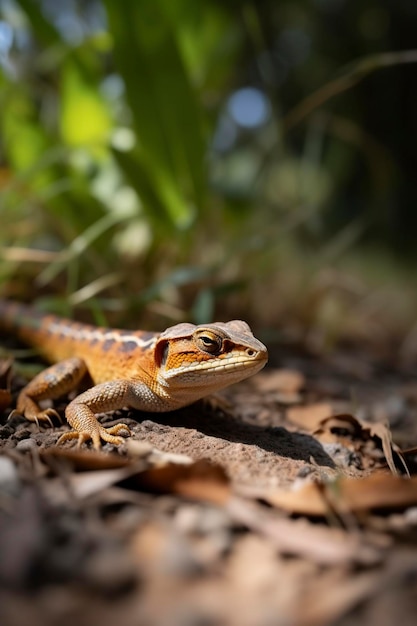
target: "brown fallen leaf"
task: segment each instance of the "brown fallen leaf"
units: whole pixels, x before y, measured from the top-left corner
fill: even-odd
[[[320,626],[334,624],[346,613],[371,596],[381,583],[383,577],[378,567],[371,571],[361,572],[354,576],[350,576],[346,573],[335,575],[334,571],[330,570],[316,580],[314,584],[304,593],[303,600],[297,608],[294,622],[299,626]]]
[[[309,432],[313,432],[321,425],[324,420],[332,415],[333,411],[331,404],[324,402],[302,406],[298,406],[289,408],[286,413],[286,416],[289,421]]]
[[[403,455],[398,445],[393,442],[392,438],[392,434],[388,425],[389,424],[377,423],[373,423],[362,421],[361,423],[363,430],[368,431],[371,437],[379,439],[381,443],[383,452],[389,467],[393,474],[398,474],[394,460],[393,453],[395,453],[402,464],[407,475],[410,475]]]
[[[305,377],[301,371],[283,368],[281,369],[273,369],[264,373],[259,379],[254,380],[257,389],[264,392],[274,392],[297,393],[306,385]]]
[[[64,464],[75,472],[114,469],[133,465],[137,466],[139,460],[147,463],[143,467],[151,467],[165,465],[169,463],[180,464],[192,463],[192,459],[184,455],[163,452],[159,450],[146,441],[132,440],[127,440],[125,445],[127,449],[128,457],[124,457],[114,454],[108,454],[103,452],[92,450],[85,450],[77,448],[65,448],[57,446],[39,451],[39,456],[53,471],[59,469],[60,465]]]
[[[333,442],[344,437],[347,439],[363,438],[363,431],[361,423],[357,418],[350,414],[340,414],[328,416],[320,420],[313,432],[315,436],[319,437],[326,442]]]
[[[220,466],[203,459],[189,464],[179,464],[169,463],[162,467],[152,468],[138,474],[134,479],[135,485],[148,491],[160,493],[172,493],[196,500],[223,505],[230,497],[231,493],[230,483],[224,469]]]
[[[235,521],[245,526],[256,533],[268,538],[282,554],[302,557],[322,565],[353,564],[374,565],[382,559],[383,547],[372,544],[357,533],[349,532],[340,528],[331,528],[314,524],[306,520],[291,520],[277,515],[254,502],[235,497],[227,503],[227,510]]]
[[[349,513],[364,513],[376,510],[381,511],[389,511],[401,509],[417,505],[417,477],[405,478],[387,473],[380,472],[363,478],[352,478],[342,477],[332,482],[322,483],[311,483],[292,491],[277,490],[258,494],[258,496],[272,505],[292,513],[316,516],[327,516],[331,513],[338,513],[342,515]]]
[[[89,471],[84,471],[79,473],[73,472],[54,478],[50,479],[43,484],[43,491],[48,496],[48,500],[56,505],[65,503],[74,499],[81,500],[90,498],[138,473],[143,467],[138,468],[136,464],[128,466],[111,469],[105,469]]]
[[[42,453],[43,460],[58,474],[57,478],[50,479],[45,486],[49,496],[55,502],[66,501],[70,496],[80,499],[87,498],[117,484],[127,490],[175,494],[200,501],[224,504],[230,496],[229,481],[222,467],[205,460],[188,463],[161,462],[161,457],[150,458],[137,461],[131,461],[112,455],[89,451],[78,451],[54,449]]]
[[[193,460],[190,456],[170,452],[166,452],[154,447],[148,441],[132,439],[127,439],[125,446],[126,445],[128,456],[132,459],[142,459],[146,458],[151,466],[156,466],[165,465],[169,463],[180,464],[189,464],[193,462]]]
[[[328,443],[337,441],[347,447],[354,441],[359,441],[364,442],[373,439],[375,443],[383,452],[389,468],[393,474],[398,474],[394,459],[394,454],[396,454],[408,475],[408,470],[400,449],[392,440],[392,434],[387,424],[379,423],[374,423],[359,419],[350,414],[341,414],[327,417],[320,422],[317,429],[312,434],[317,438]]]
[[[108,454],[101,452],[90,450],[83,450],[76,448],[65,448],[58,446],[39,451],[39,456],[52,470],[56,470],[60,465],[65,464],[66,467],[70,467],[72,471],[110,470],[128,466],[132,464],[130,460],[114,454]]]

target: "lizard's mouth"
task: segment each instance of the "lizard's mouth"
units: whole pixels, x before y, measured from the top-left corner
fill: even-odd
[[[219,388],[229,385],[244,379],[256,373],[264,367],[268,359],[268,355],[266,351],[256,351],[252,348],[248,348],[252,353],[246,352],[243,354],[235,355],[229,354],[223,357],[205,361],[190,362],[173,369],[165,374],[166,379],[174,380],[178,386],[185,387],[196,385],[207,387],[213,386]]]

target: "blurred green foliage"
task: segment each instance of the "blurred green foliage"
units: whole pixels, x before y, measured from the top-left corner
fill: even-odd
[[[210,227],[213,198],[208,191],[208,150],[216,119],[214,112],[233,67],[238,47],[238,33],[231,28],[230,15],[215,4],[197,6],[189,1],[166,3],[125,1],[122,10],[116,2],[89,5],[99,24],[95,29],[86,23],[87,15],[82,15],[79,25],[86,26],[81,36],[60,31],[48,4],[24,0],[3,5],[2,22],[13,27],[14,43],[2,76],[1,152],[3,165],[1,214],[7,229],[2,234],[2,244],[9,247],[7,258],[17,263],[2,263],[2,280],[15,276],[17,266],[31,278],[31,269],[19,263],[19,248],[33,248],[55,252],[37,278],[38,287],[46,286],[67,296],[95,281],[96,289],[82,291],[87,298],[112,285],[115,302],[129,293],[136,305],[158,297],[158,290],[194,282],[222,262],[207,251],[205,271],[197,271],[199,263],[192,255],[203,245],[202,232]],[[63,3],[61,7],[68,20],[76,18],[75,6]],[[219,44],[223,51],[221,71],[215,72]],[[204,98],[212,89],[213,107],[204,106]],[[117,270],[119,280],[105,280]],[[18,46],[19,36],[26,40],[22,47]],[[22,252],[22,261],[32,258]]]
[[[336,271],[339,264],[353,268],[358,244],[379,249],[377,256],[366,253],[369,274],[384,266],[391,250],[406,250],[415,220],[415,166],[417,83],[411,24],[416,25],[417,15],[412,7],[368,0],[349,5],[341,0],[265,2],[169,0],[79,1],[4,0],[0,5],[0,125],[1,249],[0,281],[6,294],[27,298],[47,297],[47,305],[67,315],[74,305],[91,308],[97,320],[131,324],[133,319],[155,326],[154,315],[169,321],[190,317],[199,322],[217,315],[241,315],[272,326],[296,310],[306,328],[332,316],[341,319],[367,295],[366,288],[343,288],[337,275],[333,287],[322,288],[323,272]],[[263,118],[252,123],[240,122],[233,108],[241,87],[254,87]]]

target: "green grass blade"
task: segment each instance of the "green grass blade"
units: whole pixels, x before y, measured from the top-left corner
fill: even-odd
[[[123,4],[123,10],[114,2],[107,0],[106,4],[110,29],[114,38],[114,50],[117,68],[120,72],[125,83],[127,99],[131,109],[135,128],[140,146],[152,167],[165,172],[181,193],[198,207],[203,207],[206,183],[205,160],[205,145],[202,120],[202,111],[179,50],[175,28],[168,17],[163,6],[150,0],[126,0]]]

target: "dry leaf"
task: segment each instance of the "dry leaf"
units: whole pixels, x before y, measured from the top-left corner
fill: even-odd
[[[223,504],[229,499],[231,492],[229,481],[223,468],[206,460],[199,460],[189,464],[168,464],[163,467],[152,468],[138,474],[135,478],[135,484],[143,489],[159,493],[172,493],[200,501],[211,502],[217,504]]]
[[[376,473],[364,478],[350,478],[342,477],[333,482],[323,483],[311,483],[293,491],[271,491],[258,495],[271,504],[292,513],[319,516],[326,516],[334,512],[342,514],[369,512],[373,510],[397,510],[417,505],[417,478],[405,478],[386,473]]]
[[[409,475],[408,469],[400,449],[392,440],[392,434],[387,424],[379,423],[371,423],[362,421],[362,427],[364,430],[368,430],[371,437],[379,439],[381,443],[383,452],[389,467],[393,474],[397,474],[398,473],[396,468],[393,456],[394,451],[401,461],[407,475]]]
[[[317,403],[304,406],[300,406],[289,408],[286,413],[286,418],[296,425],[310,432],[314,432],[324,420],[332,415],[333,410],[331,404],[322,402],[324,403]]]
[[[106,489],[115,485],[136,474],[141,470],[143,466],[139,468],[137,464],[132,464],[129,466],[122,467],[115,469],[106,469],[76,473],[72,472],[63,477],[51,478],[43,485],[43,490],[48,496],[49,500],[55,504],[62,504],[74,498],[78,500],[86,499],[96,495]]]
[[[378,447],[382,448],[385,458],[390,469],[393,474],[398,474],[394,459],[394,452],[401,461],[408,475],[408,471],[399,447],[392,440],[392,435],[388,425],[380,423],[373,423],[361,420],[349,414],[342,414],[325,418],[320,423],[318,428],[313,433],[319,440],[327,442],[332,442],[336,441],[348,447],[351,442],[359,440],[363,442],[373,439]]]
[[[380,583],[382,576],[378,568],[367,572],[361,572],[354,576],[345,575],[337,580],[334,571],[330,571],[319,577],[314,585],[304,593],[303,602],[299,604],[294,621],[299,626],[320,626],[337,623],[343,615],[368,598],[374,593]]]
[[[359,420],[350,414],[342,414],[338,415],[332,415],[320,420],[313,434],[328,442],[338,440],[344,437],[352,439],[361,437],[363,440],[363,430],[362,425]]]
[[[251,530],[268,538],[282,554],[288,554],[306,558],[322,565],[329,565],[358,563],[370,565],[379,562],[382,556],[381,547],[374,546],[367,542],[358,534],[346,531],[342,529],[325,527],[313,524],[305,520],[292,520],[276,515],[254,503],[238,498],[233,498],[228,502],[227,509],[234,519]]]
[[[262,377],[256,380],[256,386],[259,391],[267,393],[268,392],[278,392],[292,394],[298,393],[305,385],[305,378],[303,374],[297,370],[285,369],[275,369],[263,373]]]
[[[155,466],[164,465],[168,463],[181,464],[189,464],[193,462],[193,460],[190,456],[163,451],[156,448],[146,441],[133,439],[128,439],[126,442],[127,451],[130,458],[137,459],[141,459],[146,458],[151,466]]]
[[[55,447],[41,452],[40,456],[45,463],[60,476],[48,486],[54,496],[54,490],[62,488],[62,475],[65,474],[66,483],[75,497],[84,498],[92,495],[127,478],[131,479],[125,488],[134,489],[138,488],[157,493],[173,493],[201,501],[213,502],[223,504],[230,496],[229,481],[222,467],[205,460],[201,460],[193,462],[187,457],[172,454],[156,453],[135,461],[99,452]]]
[[[129,460],[117,455],[90,450],[84,450],[77,448],[66,448],[55,446],[39,452],[41,459],[53,470],[58,468],[60,463],[64,462],[67,467],[70,466],[73,471],[111,470],[128,466],[133,462]]]

